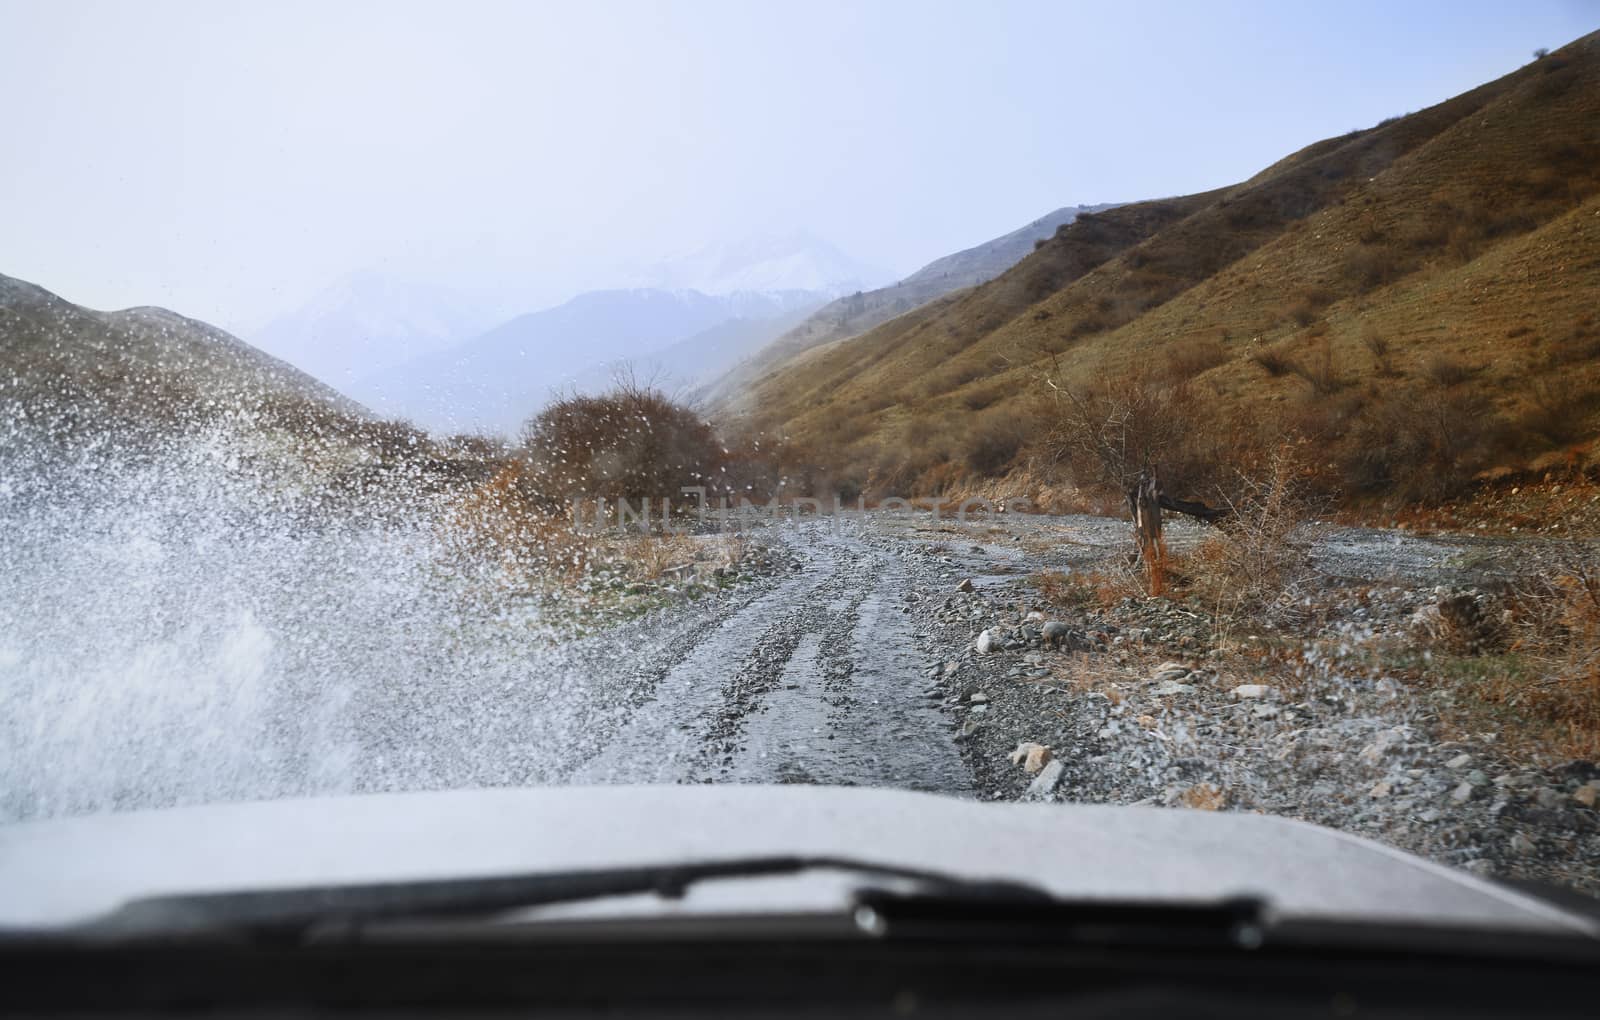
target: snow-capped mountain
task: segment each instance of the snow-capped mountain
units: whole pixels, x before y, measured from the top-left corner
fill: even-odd
[[[665,288],[691,288],[707,294],[722,295],[743,292],[804,292],[832,297],[878,286],[893,280],[891,273],[851,258],[829,243],[802,231],[788,234],[752,237],[733,243],[708,245],[684,255],[668,258],[639,272],[638,277],[644,285]]]
[[[343,387],[356,380],[445,348],[477,334],[496,321],[493,315],[466,297],[444,287],[403,279],[377,271],[351,273],[311,298],[306,304],[266,325],[251,338],[257,346],[332,385]]]

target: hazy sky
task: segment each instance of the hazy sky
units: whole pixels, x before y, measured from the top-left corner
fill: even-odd
[[[1556,47],[1600,26],[1596,0],[1409,3],[995,2],[710,3],[492,2],[0,2],[0,94],[6,98],[0,172],[0,268],[97,308],[155,302],[236,328],[256,325],[352,269],[384,267],[499,294],[530,308],[618,276],[622,267],[757,232],[807,228],[857,257],[904,274],[932,258],[999,234],[1059,206],[1193,192],[1239,180],[1303,144],[1433,103],[1515,68],[1538,46]]]

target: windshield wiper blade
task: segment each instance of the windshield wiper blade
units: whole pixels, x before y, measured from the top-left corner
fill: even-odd
[[[839,870],[874,878],[913,881],[940,901],[1045,906],[1058,902],[1046,890],[1023,882],[967,878],[938,872],[843,857],[790,855],[636,867],[489,877],[173,895],[135,899],[77,929],[80,935],[159,936],[223,933],[265,938],[300,938],[313,928],[351,928],[382,921],[462,918],[639,893],[653,893],[664,898],[681,898],[690,886],[707,880],[789,875],[818,870]]]

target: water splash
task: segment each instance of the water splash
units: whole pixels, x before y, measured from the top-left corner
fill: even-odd
[[[533,603],[480,598],[497,579],[489,567],[465,562],[440,537],[438,506],[417,498],[320,515],[315,473],[286,474],[267,437],[242,421],[131,452],[114,442],[92,441],[63,451],[11,423],[0,458],[0,820],[215,800],[458,784],[509,777],[482,774],[471,745],[484,734],[468,722],[488,689],[537,675],[542,623]],[[509,755],[523,780],[539,775],[528,755]]]

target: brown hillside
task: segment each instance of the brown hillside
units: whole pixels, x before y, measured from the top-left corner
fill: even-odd
[[[1227,456],[1293,432],[1315,442],[1324,483],[1350,496],[1443,497],[1483,470],[1519,466],[1562,455],[1581,461],[1600,400],[1600,205],[1600,38],[1599,33],[1438,106],[1307,147],[1232,188],[1082,216],[1001,277],[789,362],[756,383],[744,427],[787,435],[839,475],[867,487],[935,487],[1052,460],[1045,376],[1080,391],[1129,385],[1159,389],[1175,409],[1194,408],[1196,448],[1177,458],[1187,488],[1211,488],[1229,471]]]

